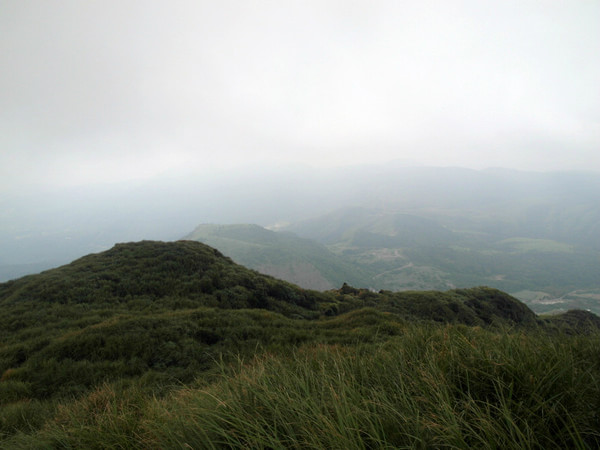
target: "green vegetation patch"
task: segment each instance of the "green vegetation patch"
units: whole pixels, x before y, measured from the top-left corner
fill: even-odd
[[[597,448],[600,443],[600,392],[599,337],[551,336],[533,333],[500,333],[458,325],[424,326],[411,324],[403,326],[403,334],[378,344],[300,346],[284,355],[267,352],[220,365],[220,375],[211,383],[183,387],[162,398],[147,396],[138,387],[124,388],[114,385],[103,385],[78,400],[60,405],[41,431],[16,435],[6,441],[7,446],[40,446],[78,448],[305,448]]]
[[[327,448],[484,446],[521,448],[528,438],[533,447],[582,447],[598,445],[600,318],[583,310],[540,319],[522,302],[501,291],[485,287],[439,291],[375,292],[346,285],[329,292],[308,291],[236,265],[217,251],[198,242],[185,241],[173,243],[128,243],[50,271],[0,285],[0,448],[171,448],[262,447]]]

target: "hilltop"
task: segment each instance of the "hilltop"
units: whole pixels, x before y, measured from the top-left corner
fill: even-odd
[[[90,304],[97,306],[136,309],[143,305],[150,307],[176,305],[191,307],[249,308],[258,307],[289,314],[315,310],[319,293],[303,291],[290,284],[258,273],[236,264],[217,250],[197,242],[191,241],[167,242],[143,241],[134,243],[118,244],[108,251],[89,255],[61,267],[0,284],[0,305],[19,305],[25,302],[65,304],[73,305]]]
[[[340,289],[321,292],[305,289],[236,264],[218,250],[196,241],[183,240],[175,242],[147,241],[119,244],[107,251],[86,256],[61,267],[0,284],[0,304],[9,314],[12,307],[20,311],[35,304],[35,310],[46,307],[58,308],[61,304],[67,307],[113,309],[117,311],[157,311],[162,309],[179,310],[203,307],[226,309],[259,308],[290,317],[314,319],[322,315],[331,316],[367,307],[409,318],[471,325],[536,324],[536,315],[523,303],[507,294],[491,288],[456,289],[444,292],[432,291],[374,292],[365,288],[355,288],[345,283]],[[263,229],[243,227],[244,230],[262,233]],[[21,323],[25,317],[15,318],[15,323]]]

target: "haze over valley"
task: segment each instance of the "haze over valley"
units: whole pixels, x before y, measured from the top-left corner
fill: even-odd
[[[17,201],[4,200],[1,273],[4,280],[64,264],[80,256],[109,248],[115,243],[148,239],[171,240],[189,238],[204,241],[245,265],[315,290],[338,288],[343,282],[375,290],[444,289],[485,285],[508,291],[540,312],[580,307],[598,311],[598,268],[600,264],[600,175],[580,172],[539,173],[497,169],[483,170],[403,166],[391,164],[328,169],[292,168],[240,171],[214,179],[200,175],[158,177],[144,182],[71,188],[47,192],[43,197],[23,194]],[[219,226],[241,224],[231,228]]]

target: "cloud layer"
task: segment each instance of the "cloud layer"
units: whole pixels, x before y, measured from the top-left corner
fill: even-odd
[[[304,163],[316,165],[337,165],[401,159],[427,164],[476,167],[499,166],[527,169],[600,169],[600,26],[600,4],[593,2],[480,2],[304,1],[300,2],[180,1],[27,2],[7,0],[0,7],[0,162],[3,188],[36,181],[64,184],[146,177],[166,169],[228,167],[247,164]]]

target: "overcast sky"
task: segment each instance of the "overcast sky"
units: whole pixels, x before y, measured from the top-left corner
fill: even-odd
[[[256,1],[0,0],[0,186],[5,191],[32,183],[72,184],[153,176],[165,170],[226,168],[246,164],[305,164],[332,166],[402,160],[416,164],[481,168],[493,166],[539,170],[580,169],[600,171],[600,1],[484,1],[362,1],[342,0]]]

